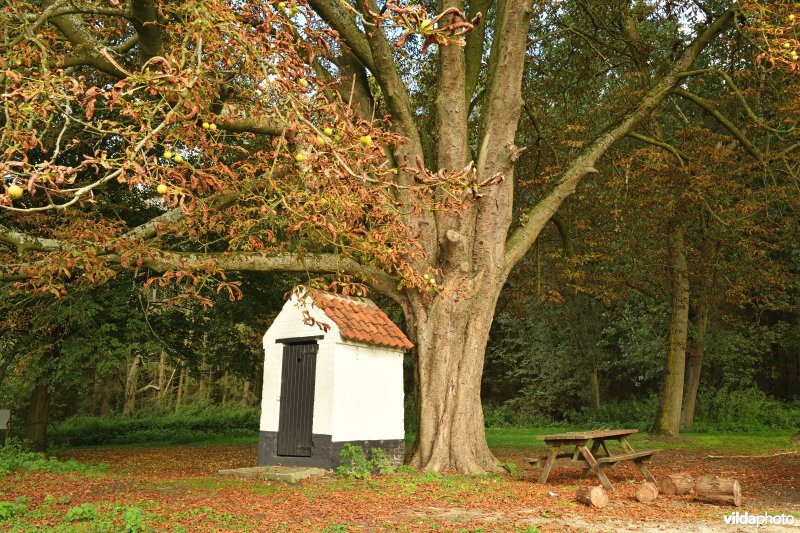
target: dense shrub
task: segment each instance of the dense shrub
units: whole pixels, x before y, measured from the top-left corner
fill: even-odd
[[[51,442],[57,446],[79,446],[141,444],[184,444],[207,441],[219,438],[230,438],[256,436],[259,428],[260,409],[256,407],[224,407],[203,405],[184,408],[176,412],[166,411],[144,411],[131,418],[115,415],[100,417],[78,416],[66,420],[58,424],[50,433]]]
[[[524,398],[520,398],[497,405],[484,404],[484,423],[486,427],[527,427],[552,426],[557,421],[543,415]]]
[[[568,414],[568,419],[572,425],[577,425],[589,427],[622,427],[633,428],[645,431],[649,430],[653,423],[657,407],[657,396],[649,396],[646,400],[630,400],[607,403],[602,404],[598,412],[588,408]]]
[[[768,428],[789,429],[800,427],[800,405],[797,401],[793,404],[782,403],[768,396],[761,389],[753,388],[734,390],[723,388],[712,392],[705,392],[698,397],[697,408],[695,417],[697,429],[701,430],[706,429],[710,430],[740,432],[751,432],[760,431]]]
[[[768,429],[800,429],[800,400],[790,403],[784,403],[768,396],[758,388],[733,390],[723,389],[699,394],[693,431],[756,432]],[[485,405],[483,409],[486,427],[525,427],[548,426],[565,422],[574,427],[594,428],[599,427],[627,427],[646,431],[650,429],[653,423],[657,406],[657,396],[651,395],[647,399],[619,401],[603,404],[598,412],[588,408],[568,413],[565,419],[543,419],[541,415],[526,411],[519,400],[506,402],[500,405]]]

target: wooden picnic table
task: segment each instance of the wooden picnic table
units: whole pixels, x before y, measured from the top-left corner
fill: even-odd
[[[551,448],[547,454],[528,461],[534,465],[544,462],[539,480],[542,484],[546,483],[553,466],[579,468],[584,468],[580,478],[585,478],[592,470],[607,490],[614,490],[612,485],[603,471],[621,461],[633,461],[642,473],[646,480],[655,483],[655,479],[644,464],[660,449],[636,452],[628,441],[629,436],[639,431],[635,429],[621,429],[619,430],[603,430],[580,432],[575,432],[539,437]],[[614,453],[607,447],[607,441],[618,441],[624,453]],[[587,445],[592,441],[591,448]]]

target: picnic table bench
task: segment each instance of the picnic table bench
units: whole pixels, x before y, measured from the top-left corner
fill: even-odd
[[[592,470],[606,489],[613,491],[613,487],[604,472],[604,468],[608,468],[622,461],[633,461],[648,481],[655,483],[655,480],[644,463],[661,450],[635,451],[627,439],[630,435],[639,432],[635,429],[623,429],[619,430],[601,430],[550,435],[540,437],[550,449],[548,453],[528,460],[534,466],[542,464],[542,470],[539,480],[542,484],[546,483],[553,466],[577,468],[584,468],[580,478],[585,478]],[[607,446],[607,441],[618,441],[624,453],[612,453]],[[591,449],[587,446],[592,440]]]

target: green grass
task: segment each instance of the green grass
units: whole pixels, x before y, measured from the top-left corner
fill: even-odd
[[[682,433],[678,438],[667,438],[646,434],[634,436],[634,441],[646,441],[648,446],[655,447],[692,450],[690,449],[705,449],[714,450],[720,453],[737,454],[750,454],[778,452],[789,449],[799,449],[800,445],[791,441],[791,437],[797,432],[793,430],[774,430],[745,434],[739,433]]]
[[[632,435],[631,440],[636,447],[683,449],[687,450],[702,449],[713,450],[720,453],[742,454],[770,453],[799,447],[790,438],[796,433],[792,430],[776,430],[755,433],[728,433],[722,432],[682,433],[676,438],[665,438],[643,432]],[[574,427],[557,426],[553,427],[521,428],[502,427],[485,429],[488,446],[493,449],[545,449],[546,447],[541,439],[544,435],[591,429],[586,427]],[[177,445],[207,446],[228,445],[255,446],[258,441],[258,433],[254,431],[251,435],[239,436],[210,435],[200,436],[192,442],[159,441],[104,444],[89,446],[65,447],[71,449],[156,447],[169,447]],[[406,447],[412,447],[415,437],[415,433],[406,433]]]
[[[630,438],[636,448],[636,442],[641,443],[638,447],[683,449],[687,450],[700,449],[713,450],[720,453],[741,454],[769,453],[799,447],[790,440],[795,433],[791,430],[780,430],[776,429],[757,433],[683,433],[677,438],[666,438],[646,433],[636,433]],[[538,438],[544,435],[591,429],[586,427],[561,427],[519,428],[487,428],[486,435],[489,447],[495,449],[509,448],[524,449],[546,448],[544,443]]]

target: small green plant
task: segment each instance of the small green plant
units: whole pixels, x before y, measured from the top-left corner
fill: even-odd
[[[65,519],[69,522],[89,521],[93,521],[99,518],[99,512],[95,505],[87,502],[71,508],[66,512]]]
[[[348,530],[346,525],[340,524],[332,525],[326,527],[321,531],[324,533],[347,533]]]
[[[396,470],[391,461],[384,450],[379,448],[373,448],[370,453],[370,461],[373,471],[375,471],[381,475],[389,475],[394,474]]]
[[[336,470],[339,475],[354,479],[365,479],[370,477],[372,470],[370,462],[367,458],[366,453],[361,446],[354,445],[347,443],[340,452],[341,464]]]
[[[509,462],[504,462],[499,464],[500,467],[504,469],[513,477],[521,479],[524,475],[523,471],[520,468],[516,463],[512,461],[507,461]]]
[[[412,466],[408,465],[399,465],[399,466],[395,468],[395,473],[398,474],[414,474],[418,471]]]
[[[0,447],[0,478],[14,471],[30,471],[59,473],[72,472],[91,473],[106,470],[107,465],[84,465],[73,460],[60,461],[55,458],[48,458],[42,453],[27,451],[21,443],[13,441],[5,446]]]
[[[419,476],[418,481],[421,482],[438,482],[442,480],[442,476],[439,472],[432,470],[426,470]]]
[[[377,448],[370,449],[369,456],[361,446],[354,445],[347,443],[340,453],[341,464],[336,470],[339,475],[352,479],[365,479],[370,477],[374,473],[382,475],[391,475],[396,473],[397,469],[392,464],[391,460],[383,449]]]
[[[139,533],[149,530],[145,523],[145,515],[139,507],[128,507],[123,510],[121,515],[124,525],[124,531],[127,533]]]
[[[27,505],[18,501],[19,502],[10,502],[4,501],[0,503],[0,521],[4,521],[17,516],[23,515],[27,509]]]

